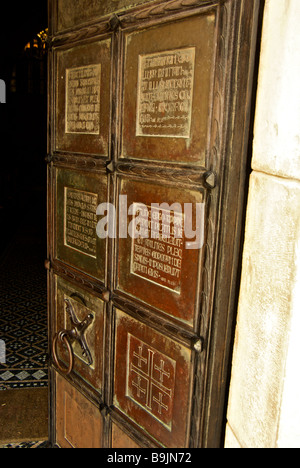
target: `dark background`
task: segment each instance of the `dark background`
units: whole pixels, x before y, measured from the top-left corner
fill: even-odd
[[[41,236],[45,234],[46,218],[46,166],[45,159],[47,148],[47,51],[44,45],[36,35],[48,27],[47,10],[47,0],[33,0],[26,2],[19,2],[7,1],[1,3],[0,12],[0,78],[6,82],[6,104],[0,104],[0,255],[17,233],[27,230],[38,228]]]

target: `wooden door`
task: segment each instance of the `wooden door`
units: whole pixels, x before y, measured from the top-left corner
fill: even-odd
[[[128,447],[218,447],[222,442],[226,387],[237,289],[254,61],[260,1],[237,0],[95,1],[50,0],[48,200],[49,341],[51,352],[51,441],[61,447]]]

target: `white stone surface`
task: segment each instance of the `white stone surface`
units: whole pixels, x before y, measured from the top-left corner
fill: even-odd
[[[285,382],[287,355],[289,350],[291,354],[291,368],[287,374],[293,386],[293,358],[299,359],[299,353],[295,357],[289,338],[293,320],[299,321],[299,310],[294,292],[297,288],[299,265],[296,255],[300,239],[300,182],[287,180],[259,173],[253,173],[251,177],[246,230],[241,288],[231,384],[230,398],[228,412],[228,421],[242,447],[257,448],[269,448],[278,446],[278,432],[284,441],[284,427],[279,425],[281,420],[288,427],[290,411],[299,411],[300,400],[299,395],[300,388],[290,390],[287,380]],[[289,391],[293,392],[293,401],[281,412],[281,407],[284,397],[288,396]],[[294,397],[298,391],[298,398]]]
[[[226,429],[226,448],[229,449],[240,449],[242,448],[239,443],[232,430],[228,423]]]
[[[286,371],[281,409],[281,413],[277,446],[280,448],[300,448],[300,365],[299,361],[300,357],[300,242],[298,237],[296,248],[296,254],[295,258],[296,270],[291,302],[291,308],[293,312],[291,323],[289,339],[289,347],[286,366]]]
[[[300,0],[267,0],[265,8],[259,79],[258,95],[256,113],[254,146],[253,169],[267,173],[300,180],[300,88],[299,84],[300,68]]]

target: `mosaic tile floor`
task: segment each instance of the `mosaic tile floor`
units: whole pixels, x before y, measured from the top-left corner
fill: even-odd
[[[0,266],[0,341],[0,360],[6,363],[0,363],[0,390],[19,388],[33,388],[47,386],[48,380],[47,357],[47,296],[46,273],[44,267],[44,239],[40,237],[36,238],[30,235],[22,236],[16,238],[2,259]]]
[[[34,448],[49,448],[48,445],[49,445],[48,441],[46,442],[39,442],[34,441],[30,442],[16,443],[11,443],[4,445],[0,445],[0,449],[15,449]]]

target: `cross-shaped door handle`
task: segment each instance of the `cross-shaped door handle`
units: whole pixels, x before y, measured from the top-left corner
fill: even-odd
[[[85,337],[85,333],[87,329],[92,322],[94,317],[90,314],[81,322],[78,320],[72,304],[69,299],[65,299],[66,309],[71,321],[72,327],[70,330],[63,329],[56,334],[53,340],[52,351],[54,363],[63,374],[68,375],[72,372],[74,365],[74,354],[72,346],[72,343],[76,341],[80,344],[83,356],[86,358],[89,366],[93,365],[93,359]],[[58,342],[59,342],[66,347],[69,355],[69,363],[68,367],[62,367],[58,358]]]

